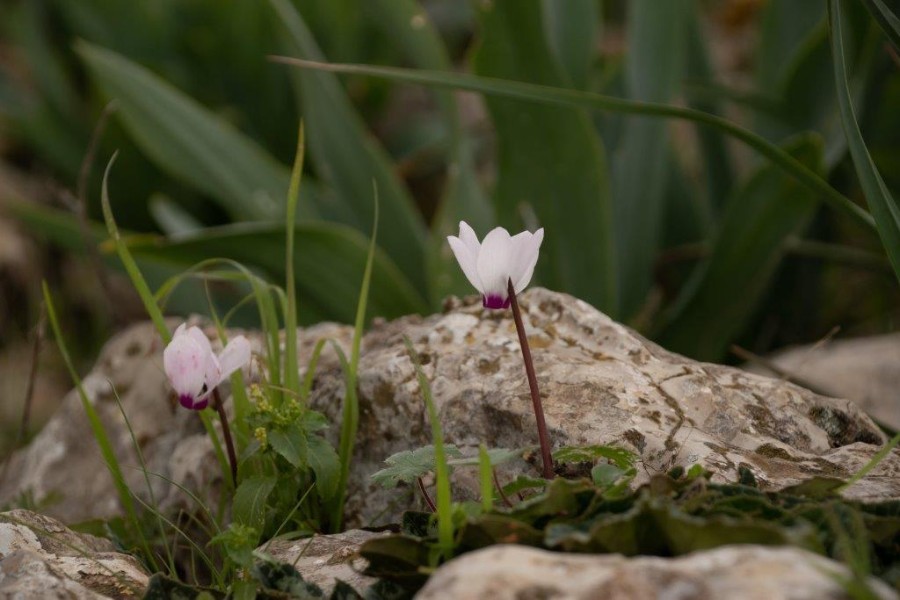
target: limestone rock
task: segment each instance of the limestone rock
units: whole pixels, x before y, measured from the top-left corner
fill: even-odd
[[[24,510],[14,510],[0,514],[0,598],[26,597],[31,598],[141,598],[148,582],[148,576],[133,557],[116,552],[113,544],[108,540],[73,532],[54,519]]]
[[[322,588],[327,598],[335,584],[335,580],[342,580],[361,593],[369,586],[374,583],[375,579],[362,575],[360,571],[365,560],[358,555],[359,547],[368,540],[385,534],[376,533],[360,530],[349,530],[339,534],[318,536],[299,540],[274,540],[267,548],[263,546],[259,550],[273,557],[279,562],[294,564],[304,580],[315,584]]]
[[[535,288],[520,297],[554,446],[598,444],[625,446],[640,455],[639,483],[674,466],[704,465],[718,481],[735,481],[739,466],[750,468],[764,489],[778,489],[817,475],[847,477],[863,466],[885,440],[877,426],[853,402],[821,396],[794,385],[729,367],[700,363],[666,351],[572,296]],[[534,419],[513,321],[508,311],[484,310],[476,298],[449,301],[444,314],[405,317],[391,322],[376,322],[364,338],[358,377],[360,425],[350,482],[349,525],[368,525],[391,521],[412,504],[413,491],[384,490],[368,480],[389,455],[430,443],[430,432],[414,371],[402,341],[404,334],[412,339],[433,389],[447,441],[473,451],[481,441],[493,447],[519,448],[536,445]],[[84,384],[108,428],[133,491],[146,493],[129,434],[109,384],[118,392],[150,471],[172,478],[214,503],[222,478],[196,415],[173,404],[161,366],[161,348],[154,330],[149,324],[133,327],[110,341]],[[110,479],[96,451],[79,399],[74,393],[31,445],[14,456],[0,492],[0,502],[8,502],[29,491],[36,500],[62,496],[48,513],[69,522],[118,514],[120,510]],[[344,394],[344,376],[333,350],[327,345],[314,380],[312,403],[338,423]],[[845,495],[864,500],[900,499],[900,452],[896,450]],[[300,369],[303,373],[316,340],[328,336],[347,348],[353,330],[343,325],[321,324],[300,333]],[[151,476],[162,507],[191,507],[184,494]],[[462,468],[454,492],[461,499],[478,489]],[[513,468],[537,474],[538,468],[523,461]],[[330,438],[336,443],[339,428],[333,427]],[[259,335],[248,334],[259,349]]]
[[[900,333],[832,341],[828,343],[794,348],[777,353],[769,359],[774,365],[793,378],[811,384],[816,388],[835,396],[851,399],[870,416],[895,429],[900,429],[900,395],[896,394],[900,386]],[[764,367],[757,365],[748,365],[748,371],[769,374]]]
[[[662,349],[583,302],[572,297],[538,288],[530,290],[520,297],[553,445],[620,445],[641,455],[639,482],[676,465],[687,467],[698,463],[714,473],[715,481],[736,481],[739,466],[750,468],[763,489],[778,489],[814,476],[848,477],[863,465],[886,439],[875,424],[851,402],[820,396],[794,385],[728,367],[696,362]],[[453,303],[444,314],[424,318],[411,316],[375,327],[365,336],[359,373],[360,433],[354,464],[354,495],[347,506],[367,525],[397,496],[371,485],[368,478],[388,455],[428,443],[431,436],[417,382],[401,336],[411,338],[432,386],[447,441],[474,450],[481,441],[493,447],[513,448],[537,445],[530,397],[512,318],[507,311],[483,310],[475,297],[467,301]],[[845,495],[864,500],[900,498],[900,454],[896,451]],[[320,364],[312,401],[338,419],[344,381],[337,363],[330,357]]]
[[[794,600],[849,599],[850,595],[841,587],[838,579],[849,576],[847,569],[839,563],[801,549],[745,545],[728,546],[675,558],[643,557],[626,558],[620,555],[583,555],[555,553],[516,545],[499,545],[464,555],[439,568],[416,597],[422,600],[454,599],[459,600],[491,598],[496,600],[530,598],[578,599],[602,598],[611,600],[702,599],[726,598],[730,600]],[[873,577],[869,582],[877,597],[883,599],[896,599],[898,595]]]

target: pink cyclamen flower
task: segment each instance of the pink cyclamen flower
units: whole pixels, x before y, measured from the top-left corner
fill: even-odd
[[[529,284],[538,259],[540,246],[543,239],[543,227],[534,233],[524,231],[512,237],[505,228],[498,227],[489,232],[480,244],[472,228],[462,220],[459,225],[459,237],[448,236],[448,241],[464,273],[471,284],[481,293],[484,307],[494,309],[508,308],[510,303],[508,295],[508,281],[512,281],[516,295]]]
[[[164,351],[164,370],[183,407],[194,410],[202,410],[208,406],[209,396],[216,387],[238,369],[249,363],[251,356],[250,344],[244,336],[237,336],[229,341],[221,353],[216,356],[206,335],[196,326],[188,328],[183,323],[177,329],[171,341]]]

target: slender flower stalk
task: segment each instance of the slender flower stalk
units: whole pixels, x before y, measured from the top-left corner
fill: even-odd
[[[231,469],[232,482],[235,489],[237,488],[237,470],[238,466],[235,448],[229,425],[228,420],[218,388],[215,388],[212,393],[214,407],[218,414],[221,423],[223,436]]]
[[[428,493],[423,481],[421,477],[418,477],[417,480],[418,487],[425,501],[432,513],[436,512],[436,506],[434,502]]]
[[[548,434],[535,371],[528,341],[517,300],[512,280],[508,281],[508,292],[524,362],[536,419],[543,466],[543,478],[548,479],[553,478],[554,474]]]
[[[531,354],[516,297],[530,282],[538,259],[544,231],[540,229],[533,233],[525,231],[513,236],[504,228],[498,227],[487,234],[481,243],[468,223],[460,222],[459,236],[448,236],[448,241],[467,279],[482,295],[483,307],[491,309],[504,309],[511,306],[516,326],[530,389],[536,420],[543,464],[543,476],[549,480],[554,474],[549,439]]]

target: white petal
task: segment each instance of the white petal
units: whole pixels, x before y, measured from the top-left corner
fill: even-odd
[[[185,334],[187,325],[186,323],[181,323],[183,324],[179,325],[174,334],[172,338],[177,337]]]
[[[469,281],[479,292],[483,292],[481,281],[478,275],[477,266],[477,260],[478,254],[473,253],[468,245],[459,238],[452,236],[448,236],[447,240],[464,274]]]
[[[222,352],[219,356],[219,361],[221,368],[220,380],[217,384],[227,378],[233,373],[250,362],[251,356],[251,347],[249,341],[243,336],[237,336],[230,340]]]
[[[514,259],[513,247],[510,236],[507,230],[501,227],[497,227],[485,236],[477,261],[477,272],[483,286],[482,293],[486,296],[498,296],[505,300],[507,296],[507,285]]]
[[[209,354],[213,353],[210,341],[206,335],[196,326],[192,326],[186,330],[185,334],[191,337],[202,348]]]
[[[520,253],[520,259],[518,277],[513,279],[515,291],[518,295],[530,282],[539,256],[539,252],[544,233],[543,227],[528,238],[521,241],[518,250]]]
[[[206,370],[208,355],[200,344],[190,335],[177,335],[164,350],[164,369],[173,388],[179,396],[186,396],[195,397],[200,394],[206,379]]]
[[[470,250],[473,256],[477,257],[480,251],[481,245],[473,229],[464,221],[460,221],[459,226],[459,238]]]

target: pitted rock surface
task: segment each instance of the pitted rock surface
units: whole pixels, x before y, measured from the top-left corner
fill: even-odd
[[[0,514],[0,598],[141,598],[148,582],[148,576],[133,557],[116,552],[112,542],[86,534],[75,533],[54,519],[25,510],[14,510]]]
[[[516,600],[527,598],[637,600],[678,599],[779,600],[839,600],[852,598],[839,582],[850,575],[844,565],[801,549],[745,545],[727,546],[674,558],[565,554],[512,545],[499,545],[464,555],[441,566],[415,598],[423,600],[479,600],[485,598],[496,600]],[[885,600],[897,600],[897,594],[880,581],[870,578],[869,584],[876,597]]]
[[[818,395],[794,385],[729,367],[696,362],[664,350],[573,297],[535,287],[520,296],[553,446],[598,444],[622,446],[640,455],[638,483],[673,466],[704,465],[718,481],[736,481],[739,466],[751,469],[763,489],[778,489],[814,476],[848,477],[866,463],[886,440],[876,425],[852,402]],[[533,413],[514,325],[509,311],[486,311],[475,298],[449,301],[445,313],[376,323],[364,337],[358,376],[360,424],[347,506],[350,526],[391,522],[415,501],[412,490],[384,490],[368,480],[390,454],[428,444],[431,436],[414,370],[403,344],[404,334],[412,340],[433,390],[447,441],[473,451],[481,441],[492,447],[518,448],[537,445]],[[183,484],[214,503],[222,478],[197,416],[172,402],[161,366],[162,347],[150,324],[134,327],[111,340],[84,385],[103,418],[133,490],[140,493],[146,488],[128,432],[109,383],[115,386],[150,469]],[[15,455],[0,493],[0,502],[8,502],[28,490],[38,500],[57,495],[63,499],[47,511],[68,522],[113,515],[120,512],[110,478],[100,460],[78,397],[72,392],[44,431],[25,449]],[[314,378],[312,402],[333,419],[332,441],[336,441],[344,392],[344,376],[333,350],[327,345]],[[894,451],[861,481],[844,493],[848,497],[871,501],[900,498],[900,452]],[[316,340],[330,336],[346,349],[353,334],[348,326],[321,324],[300,333],[300,369],[303,373]],[[193,504],[181,492],[152,477],[162,507],[189,507]],[[478,491],[474,476],[459,468],[454,493],[461,499]],[[517,470],[538,474],[537,466],[523,461],[500,474],[508,479]],[[259,350],[259,335],[249,334]]]
[[[853,400],[868,414],[893,429],[900,429],[900,384],[900,332],[885,335],[839,340],[787,349],[769,357],[770,362],[786,374],[800,382],[806,383],[823,393]],[[747,370],[768,375],[769,371],[760,365],[747,365]]]

